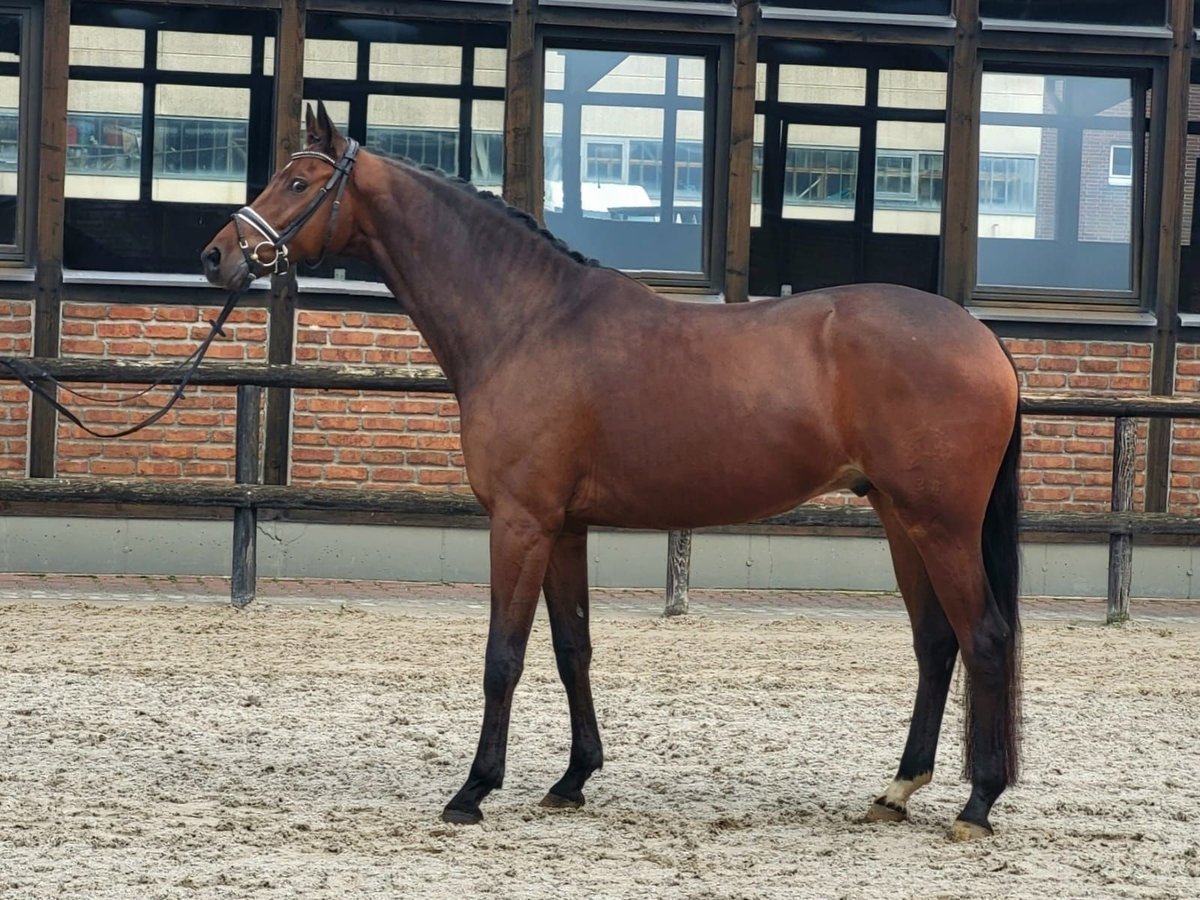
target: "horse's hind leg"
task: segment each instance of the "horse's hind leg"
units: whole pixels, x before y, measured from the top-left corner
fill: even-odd
[[[523,669],[526,648],[541,587],[556,532],[522,511],[516,509],[509,514],[493,514],[491,526],[491,612],[484,676],[485,710],[477,752],[466,782],[441,814],[445,821],[461,824],[473,824],[481,820],[480,801],[503,783],[512,696]]]
[[[890,499],[873,490],[869,497],[884,526],[898,583],[909,615],[918,667],[918,685],[907,741],[895,778],[868,810],[865,821],[901,821],[907,818],[907,802],[912,793],[929,782],[932,777],[942,720],[958,648],[958,641],[940,606],[919,552],[896,517]]]
[[[951,829],[951,837],[960,840],[990,835],[993,831],[988,817],[993,804],[1015,776],[1018,711],[1014,692],[1017,681],[1016,635],[1001,612],[988,583],[977,526],[948,530],[948,524],[943,522],[912,532],[926,565],[934,591],[957,638],[968,679],[964,771],[973,784],[970,798]]]
[[[582,530],[577,532],[563,532],[555,544],[543,586],[547,603],[558,670],[566,691],[570,713],[572,741],[569,763],[566,773],[550,790],[542,802],[543,807],[580,807],[584,802],[582,787],[590,775],[602,766],[602,748],[594,708],[589,676],[592,651],[590,640],[586,550],[587,534]]]

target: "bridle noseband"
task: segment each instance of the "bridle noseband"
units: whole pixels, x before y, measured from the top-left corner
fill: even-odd
[[[345,189],[359,149],[359,143],[353,139],[348,139],[346,150],[338,161],[320,151],[304,150],[291,155],[289,163],[302,158],[315,158],[330,164],[334,170],[326,183],[291,224],[279,232],[250,206],[245,206],[233,213],[231,217],[249,274],[253,276],[255,264],[266,267],[268,272],[279,275],[285,274],[289,267],[287,244],[320,208],[333,191],[333,204],[320,256],[314,266],[323,259],[334,230]],[[252,227],[264,238],[252,247],[242,230],[242,222]],[[270,247],[274,256],[269,262],[260,258],[260,249]]]

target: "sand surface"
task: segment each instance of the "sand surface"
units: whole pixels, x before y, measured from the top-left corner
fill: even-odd
[[[960,779],[960,685],[951,694],[936,780],[913,798],[907,825],[862,825],[858,820],[898,763],[916,683],[907,624],[897,616],[727,614],[670,621],[612,610],[595,615],[593,680],[607,758],[579,811],[546,811],[535,804],[566,767],[569,734],[565,700],[553,663],[544,613],[539,616],[515,706],[506,785],[486,802],[481,827],[444,826],[438,812],[466,775],[478,733],[485,617],[478,608],[401,608],[259,603],[240,614],[218,604],[59,603],[8,599],[0,608],[0,897],[156,898],[399,897],[462,898],[1053,897],[1200,898],[1200,623],[1183,620],[1110,628],[1091,622],[1046,618],[1026,622],[1026,777],[994,809],[995,839],[965,845],[948,843],[945,831],[969,793]]]

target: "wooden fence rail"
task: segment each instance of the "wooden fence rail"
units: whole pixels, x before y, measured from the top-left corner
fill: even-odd
[[[194,385],[238,386],[235,484],[44,478],[0,479],[0,502],[91,502],[218,507],[235,510],[231,600],[242,607],[254,598],[257,521],[258,509],[366,511],[421,517],[458,518],[484,515],[474,498],[460,494],[414,490],[385,491],[258,484],[263,463],[259,423],[264,387],[453,393],[440,369],[413,367],[341,367],[306,365],[212,364],[202,366],[191,380]],[[1073,395],[1041,395],[1022,398],[1024,415],[1080,416],[1115,419],[1112,511],[1089,513],[1023,513],[1020,524],[1024,532],[1108,535],[1110,543],[1108,621],[1128,618],[1133,536],[1140,534],[1200,535],[1200,517],[1132,512],[1135,418],[1200,418],[1200,401],[1165,397],[1088,397]],[[24,360],[62,382],[145,385],[159,382],[170,385],[179,375],[174,367],[155,363],[70,359]],[[879,525],[872,510],[860,507],[803,507],[751,524],[809,527],[875,528]],[[686,613],[691,533],[672,532],[669,541],[667,613]],[[0,381],[16,379],[0,367]]]

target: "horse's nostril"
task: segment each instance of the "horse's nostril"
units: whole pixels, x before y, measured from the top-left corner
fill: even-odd
[[[203,257],[205,261],[214,266],[220,264],[221,253],[218,247],[212,245],[205,253]]]

